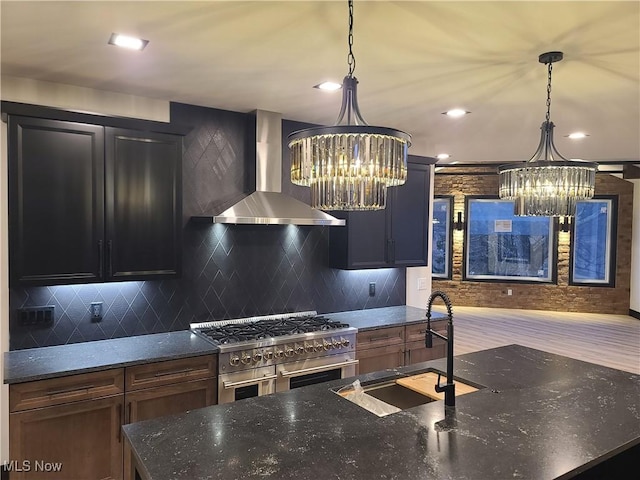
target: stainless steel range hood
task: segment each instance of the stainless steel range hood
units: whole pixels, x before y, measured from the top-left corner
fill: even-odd
[[[281,193],[282,159],[282,121],[281,114],[267,111],[256,110],[256,191],[215,217],[213,223],[254,224],[281,224],[345,226],[345,221],[334,217],[324,212],[312,208],[303,202]]]

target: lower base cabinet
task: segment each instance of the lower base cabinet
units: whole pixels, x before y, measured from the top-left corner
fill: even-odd
[[[121,479],[123,452],[121,428],[123,417],[123,368],[94,374],[85,374],[13,385],[10,386],[10,457],[15,463],[10,466],[10,480],[58,480]]]
[[[425,338],[426,322],[413,324],[405,327],[389,327],[357,333],[356,357],[359,361],[358,374],[362,374],[414,364],[446,356],[446,342],[437,338],[433,338],[433,348],[425,348]],[[446,333],[446,322],[437,322],[432,324],[432,328],[442,334]]]
[[[215,354],[153,363],[130,367],[9,385],[10,418],[9,433],[10,438],[9,457],[12,461],[8,468],[10,480],[119,480],[132,478],[131,453],[124,445],[121,428],[125,424],[182,412],[215,404],[217,399],[217,359]]]

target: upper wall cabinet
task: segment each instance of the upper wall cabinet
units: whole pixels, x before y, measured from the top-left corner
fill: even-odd
[[[428,241],[430,189],[430,163],[436,163],[433,159],[410,156],[408,163],[407,180],[403,186],[389,188],[386,209],[372,212],[330,212],[335,216],[346,220],[346,227],[330,228],[329,233],[329,265],[335,268],[355,269],[418,266],[428,265]]]
[[[10,277],[12,285],[49,285],[172,277],[179,275],[181,266],[181,166],[182,136],[176,135],[108,127],[80,122],[8,114],[9,201],[9,239]]]

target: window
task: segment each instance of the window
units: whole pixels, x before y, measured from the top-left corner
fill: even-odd
[[[615,286],[615,251],[617,204],[617,197],[595,197],[594,199],[577,202],[576,213],[573,223],[570,257],[570,285]]]
[[[466,204],[465,261],[464,280],[542,282],[551,283],[555,281],[555,260],[553,247],[555,243],[553,221],[551,217],[518,217],[513,214],[514,201],[500,200],[494,197],[466,197]]]
[[[433,205],[432,242],[432,278],[437,279],[451,279],[451,256],[452,246],[451,223],[453,200],[453,196],[443,196],[434,198]]]

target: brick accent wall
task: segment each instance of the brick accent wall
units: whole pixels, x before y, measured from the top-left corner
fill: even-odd
[[[607,174],[598,174],[596,180],[596,195],[618,195],[618,212],[615,287],[586,287],[569,285],[569,233],[559,232],[558,243],[557,284],[524,284],[508,282],[484,282],[462,281],[463,265],[463,231],[453,231],[452,280],[433,279],[433,289],[446,291],[454,305],[597,313],[629,314],[633,204],[633,183]],[[434,195],[454,195],[454,219],[459,211],[464,212],[465,195],[496,195],[498,191],[498,178],[494,168],[459,169],[446,168],[436,173],[434,183]],[[512,296],[507,295],[507,288],[512,290]]]

